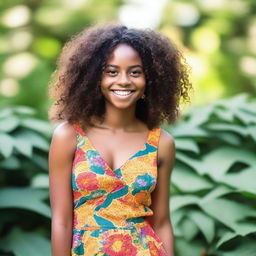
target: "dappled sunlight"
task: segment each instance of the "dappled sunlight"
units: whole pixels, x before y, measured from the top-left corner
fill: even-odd
[[[147,27],[152,28],[158,27],[161,21],[161,13],[164,6],[167,1],[168,0],[157,0],[159,1],[151,0],[144,1],[142,0],[131,0],[133,1],[129,1],[120,8],[119,13],[119,19],[123,24],[128,26],[130,27],[143,28]]]
[[[12,78],[6,78],[2,80],[0,80],[0,95],[7,97],[11,97],[16,96],[20,89],[20,87],[18,81]]]
[[[202,27],[194,30],[192,37],[192,41],[193,47],[204,54],[211,54],[219,50],[220,42],[219,35],[213,30],[209,28],[205,27]]]
[[[186,26],[190,26],[195,25],[198,21],[200,17],[200,15],[199,11],[193,4],[187,3],[182,3],[176,2],[175,4],[174,2],[173,12],[174,13],[170,14],[174,16],[174,20],[177,25]]]
[[[252,76],[256,76],[256,58],[254,57],[249,56],[245,56],[241,59],[240,63],[240,67],[242,71],[248,75]]]
[[[36,66],[38,62],[37,58],[33,55],[32,54],[27,52],[23,52],[12,56],[7,59],[3,65],[3,70],[6,75],[11,76],[17,78],[22,78],[28,75]]]
[[[9,9],[5,12],[2,18],[2,23],[6,26],[12,28],[21,26],[25,25],[29,22],[31,15],[30,9],[26,6],[24,5],[20,5]]]
[[[16,31],[10,35],[10,37],[9,41],[11,46],[13,50],[18,51],[26,50],[31,44],[33,40],[33,36],[31,32],[27,30],[18,30]]]

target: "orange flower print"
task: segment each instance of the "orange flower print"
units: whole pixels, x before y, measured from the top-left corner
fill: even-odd
[[[76,182],[79,189],[92,191],[97,190],[99,186],[98,185],[98,181],[95,173],[91,172],[82,172],[84,173],[79,173],[76,179]]]
[[[107,255],[116,256],[125,256],[129,255],[131,256],[135,256],[137,252],[137,248],[132,244],[132,238],[130,235],[126,234],[127,235],[121,234],[114,234],[112,235],[105,238],[107,239],[104,239],[103,252],[107,254]]]

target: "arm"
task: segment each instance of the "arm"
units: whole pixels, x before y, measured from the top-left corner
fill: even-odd
[[[172,226],[171,224],[169,212],[170,181],[171,171],[174,164],[175,156],[175,147],[174,142],[171,136],[165,131],[161,130],[161,133],[159,141],[158,154],[158,163],[159,161],[157,184],[155,189],[152,193],[152,203],[151,208],[154,212],[153,216],[150,216],[149,221],[156,233],[162,241],[168,256],[174,256],[174,246]]]
[[[71,181],[71,170],[73,158],[76,146],[76,137],[72,125],[65,123],[57,127],[53,135],[49,155],[49,170],[50,192],[50,199],[52,214],[52,229],[51,233],[52,247],[52,256],[69,256],[71,251],[72,235],[72,226],[73,222],[72,218],[73,214],[73,203]]]

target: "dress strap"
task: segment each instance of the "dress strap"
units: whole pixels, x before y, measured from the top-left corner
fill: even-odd
[[[77,134],[84,136],[85,136],[85,133],[78,123],[79,122],[75,122],[74,124],[73,122],[73,127]]]
[[[148,143],[156,147],[158,147],[159,140],[161,132],[161,128],[160,127],[156,127],[158,128],[155,128],[151,130],[150,130],[148,139]]]

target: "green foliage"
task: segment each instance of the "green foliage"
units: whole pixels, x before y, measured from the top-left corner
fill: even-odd
[[[52,131],[51,125],[47,122],[35,118],[35,111],[27,107],[13,107],[0,110],[0,166],[1,170],[0,175],[0,183],[1,187],[0,192],[0,251],[1,255],[8,255],[2,253],[12,252],[16,255],[20,256],[39,255],[50,255],[50,244],[49,240],[50,224],[50,210],[48,202],[48,170],[47,157],[49,149],[49,142]]]
[[[220,100],[206,106],[194,108],[180,121],[174,126],[164,126],[175,138],[177,151],[177,158],[172,177],[171,216],[174,229],[176,250],[177,256],[197,256],[201,255],[218,256],[254,256],[256,249],[255,243],[256,227],[256,187],[255,183],[256,177],[255,169],[256,163],[255,147],[256,137],[256,101],[251,101],[247,95],[239,95],[228,100]],[[48,200],[48,189],[47,156],[52,128],[48,122],[35,118],[35,111],[26,107],[3,108],[0,112],[0,168],[0,199],[0,255],[50,255],[50,210]]]
[[[173,127],[164,127],[175,137],[177,152],[176,156],[177,160],[172,177],[171,215],[176,239],[177,256],[194,256],[198,255],[221,256],[237,255],[250,256],[256,255],[255,237],[256,233],[256,174],[255,170],[256,162],[256,138],[255,134],[256,128],[256,102],[250,100],[247,95],[243,94],[227,100],[220,100],[204,107],[198,107],[193,109],[179,122]]]

